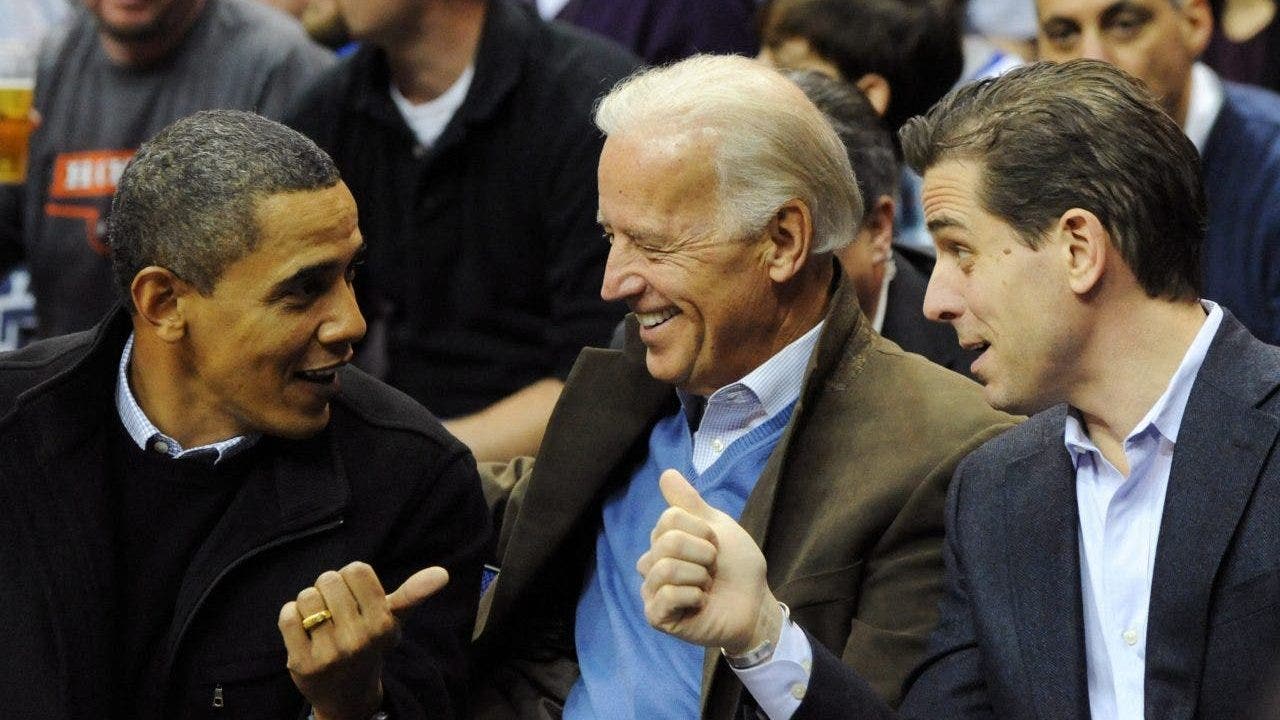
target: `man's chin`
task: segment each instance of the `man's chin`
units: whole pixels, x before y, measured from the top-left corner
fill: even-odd
[[[112,23],[100,19],[98,26],[100,31],[114,41],[125,44],[135,44],[153,42],[163,38],[163,29],[158,21],[153,21],[142,23]]]
[[[262,430],[262,434],[292,440],[304,440],[314,436],[326,428],[330,419],[330,404],[326,403],[319,412],[300,414],[271,424],[271,426]]]

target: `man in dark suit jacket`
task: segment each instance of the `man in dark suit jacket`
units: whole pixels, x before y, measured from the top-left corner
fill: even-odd
[[[95,330],[40,342],[0,358],[0,600],[1,605],[0,706],[5,717],[50,719],[214,717],[337,720],[451,717],[459,713],[466,680],[465,654],[487,538],[484,509],[472,455],[418,404],[346,365],[365,325],[352,293],[352,269],[363,247],[353,200],[328,156],[300,134],[249,112],[213,111],[184,118],[143,145],[119,179],[110,234],[117,283],[129,309],[119,309]]]
[[[769,577],[818,640],[869,678],[879,694],[894,703],[934,621],[940,586],[941,501],[957,460],[1013,422],[982,404],[976,384],[899,349],[872,332],[831,252],[854,235],[860,208],[854,178],[837,136],[798,90],[775,72],[741,57],[702,57],[647,73],[616,89],[601,104],[597,121],[607,136],[600,163],[600,216],[612,243],[602,295],[626,300],[633,310],[624,350],[584,350],[568,380],[531,473],[516,485],[507,506],[499,543],[500,573],[484,597],[478,626],[476,717],[734,717],[745,699],[730,665],[750,673],[748,648],[726,642],[728,658],[665,637],[644,622],[635,563],[663,506],[658,477],[672,467],[707,491],[717,506],[740,518],[770,558]],[[745,183],[717,193],[717,163],[726,155],[738,163]],[[753,199],[757,218],[742,210],[743,197]]]
[[[1040,58],[1058,61],[1076,58],[1090,58],[1108,61],[1142,80],[1200,150],[1207,209],[1201,264],[1204,296],[1220,303],[1261,340],[1280,345],[1280,95],[1267,89],[1225,81],[1198,60],[1209,44],[1214,28],[1214,0],[1036,0],[1040,24],[1037,45]],[[1279,49],[1273,47],[1263,52],[1274,57]]]
[[[981,448],[962,463],[948,498],[947,587],[938,628],[896,715],[859,678],[814,642],[782,683],[747,685],[763,704],[779,688],[808,687],[798,711],[770,716],[890,718],[1254,718],[1274,679],[1279,644],[1280,464],[1273,451],[1280,436],[1280,351],[1256,340],[1227,311],[1198,297],[1198,258],[1205,207],[1194,147],[1134,79],[1096,60],[1037,64],[956,91],[902,133],[908,160],[925,175],[924,209],[940,255],[926,299],[926,313],[954,324],[962,341],[984,350],[973,366],[992,405],[1041,414]],[[645,609],[656,626],[708,645],[741,634],[785,647],[800,633],[796,625],[770,621],[772,594],[751,583],[764,561],[739,526],[708,508],[686,484],[672,491],[674,509],[655,527],[653,547],[640,565],[699,561],[716,582],[700,584],[659,578]],[[695,558],[678,541],[689,536],[714,538],[716,556]],[[755,612],[727,600],[759,592],[763,599]]]

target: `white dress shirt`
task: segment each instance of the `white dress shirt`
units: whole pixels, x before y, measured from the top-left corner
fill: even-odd
[[[1144,717],[1145,650],[1154,561],[1171,464],[1185,408],[1193,383],[1224,314],[1215,303],[1203,301],[1209,314],[1162,395],[1124,441],[1123,449],[1130,469],[1125,478],[1098,450],[1074,412],[1068,415],[1063,439],[1076,469],[1076,492],[1080,526],[1080,561],[1089,699],[1092,720],[1124,720]]]
[[[1208,315],[1160,398],[1125,440],[1124,446],[1130,467],[1130,477],[1124,478],[1099,452],[1073,413],[1068,416],[1063,438],[1076,467],[1078,512],[1080,516],[1081,578],[1083,598],[1089,697],[1092,720],[1127,720],[1144,717],[1145,640],[1155,552],[1174,447],[1191,388],[1224,315],[1219,306],[1209,300],[1200,300]],[[811,671],[812,649],[802,629],[789,621],[772,658],[758,667],[736,673],[770,720],[790,720],[805,695]]]
[[[1187,115],[1183,128],[1184,132],[1193,143],[1199,153],[1203,154],[1208,137],[1225,101],[1224,89],[1220,78],[1207,66],[1197,61],[1193,66],[1191,74],[1191,84]]]

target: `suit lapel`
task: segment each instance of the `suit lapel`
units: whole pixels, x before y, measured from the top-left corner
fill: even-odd
[[[1228,314],[1196,378],[1179,430],[1159,535],[1153,578],[1146,649],[1145,702],[1147,717],[1177,719],[1194,716],[1199,694],[1207,636],[1211,600],[1221,563],[1280,431],[1280,419],[1255,407],[1276,389],[1275,359],[1259,357],[1259,344]]]
[[[1074,468],[1061,436],[1066,410],[1065,404],[1049,411],[1053,419],[1047,424],[1040,450],[1012,462],[1006,467],[1004,544],[1008,549],[1008,588],[1011,594],[1014,626],[1017,632],[1027,691],[1033,694],[1040,718],[1085,718],[1089,717],[1084,639],[1078,520]]]
[[[671,386],[653,379],[645,367],[641,348],[629,338],[626,354],[617,351],[588,348],[582,352],[553,413],[519,513],[510,536],[521,541],[508,546],[484,632],[503,622],[546,565],[562,552],[561,546],[583,521],[598,523],[598,509],[603,496],[629,469],[623,465],[660,416],[674,408],[675,397]],[[582,418],[590,418],[590,426],[582,425]]]
[[[794,440],[810,419],[811,411],[842,362],[860,363],[871,340],[870,324],[859,311],[852,283],[846,281],[837,265],[832,281],[830,305],[824,329],[807,367],[804,383],[790,419],[750,495],[739,522],[768,556],[768,535],[778,493],[783,482]],[[743,689],[727,669],[721,667],[719,649],[711,648],[705,653],[702,677],[702,715],[709,718],[729,718],[737,705]],[[770,588],[778,588],[786,568],[771,564],[767,572]],[[847,387],[840,386],[831,391],[847,393]]]

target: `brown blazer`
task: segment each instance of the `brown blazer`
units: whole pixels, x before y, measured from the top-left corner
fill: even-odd
[[[900,348],[875,334],[857,308],[850,283],[838,281],[827,320],[790,421],[747,502],[741,522],[766,552],[769,583],[799,624],[861,674],[882,696],[897,704],[908,672],[923,653],[926,637],[935,624],[942,587],[943,509],[948,482],[959,459],[1016,421],[987,407],[977,384]],[[677,407],[674,389],[647,374],[642,347],[632,327],[625,350],[584,349],[553,414],[535,466],[518,462],[505,472],[509,481],[523,474],[508,502],[499,540],[500,574],[483,598],[476,631],[473,715],[485,718],[555,718],[577,675],[573,637],[574,613],[599,526],[601,503],[624,483],[643,457],[652,425]],[[714,650],[706,653],[703,671],[703,717],[732,718],[741,699],[741,685]]]

